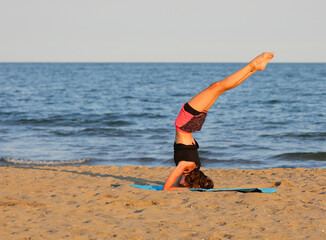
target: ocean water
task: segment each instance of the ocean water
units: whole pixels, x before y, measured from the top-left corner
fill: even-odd
[[[42,164],[55,165],[65,164],[104,165],[122,166],[127,165],[173,166],[174,121],[183,103],[215,81],[219,81],[245,65],[240,63],[1,63],[0,68],[0,165]],[[194,135],[200,146],[199,152],[204,168],[242,168],[251,169],[275,167],[289,167],[326,168],[326,64],[284,64],[270,63],[265,71],[256,73],[237,88],[222,95],[210,110],[202,130]]]

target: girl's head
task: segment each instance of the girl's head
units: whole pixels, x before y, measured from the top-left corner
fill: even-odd
[[[212,180],[201,171],[196,169],[192,171],[183,178],[181,178],[185,180],[184,181],[183,185],[190,188],[197,188],[210,189],[214,187],[214,184]]]

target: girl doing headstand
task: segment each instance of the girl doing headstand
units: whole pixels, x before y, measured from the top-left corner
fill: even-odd
[[[164,186],[163,190],[172,190],[184,188],[202,188],[209,189],[214,187],[213,181],[203,173],[200,169],[201,164],[198,153],[199,146],[195,139],[193,138],[192,133],[200,130],[205,120],[208,111],[220,95],[227,91],[236,87],[250,76],[257,71],[263,71],[269,61],[273,58],[274,54],[273,53],[265,52],[253,59],[251,62],[241,69],[222,80],[214,83],[184,104],[175,122],[176,130],[174,148],[174,159],[176,167],[169,176]]]

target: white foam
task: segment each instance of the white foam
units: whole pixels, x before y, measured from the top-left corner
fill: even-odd
[[[73,160],[30,160],[26,159],[10,158],[4,157],[3,160],[9,163],[15,164],[30,165],[63,165],[80,164],[93,160],[92,158],[79,159]]]

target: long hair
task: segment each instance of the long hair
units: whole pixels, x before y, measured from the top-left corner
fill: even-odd
[[[196,169],[192,171],[187,175],[186,174],[185,180],[186,184],[191,188],[197,188],[210,189],[214,187],[214,184],[212,180],[201,171]]]

